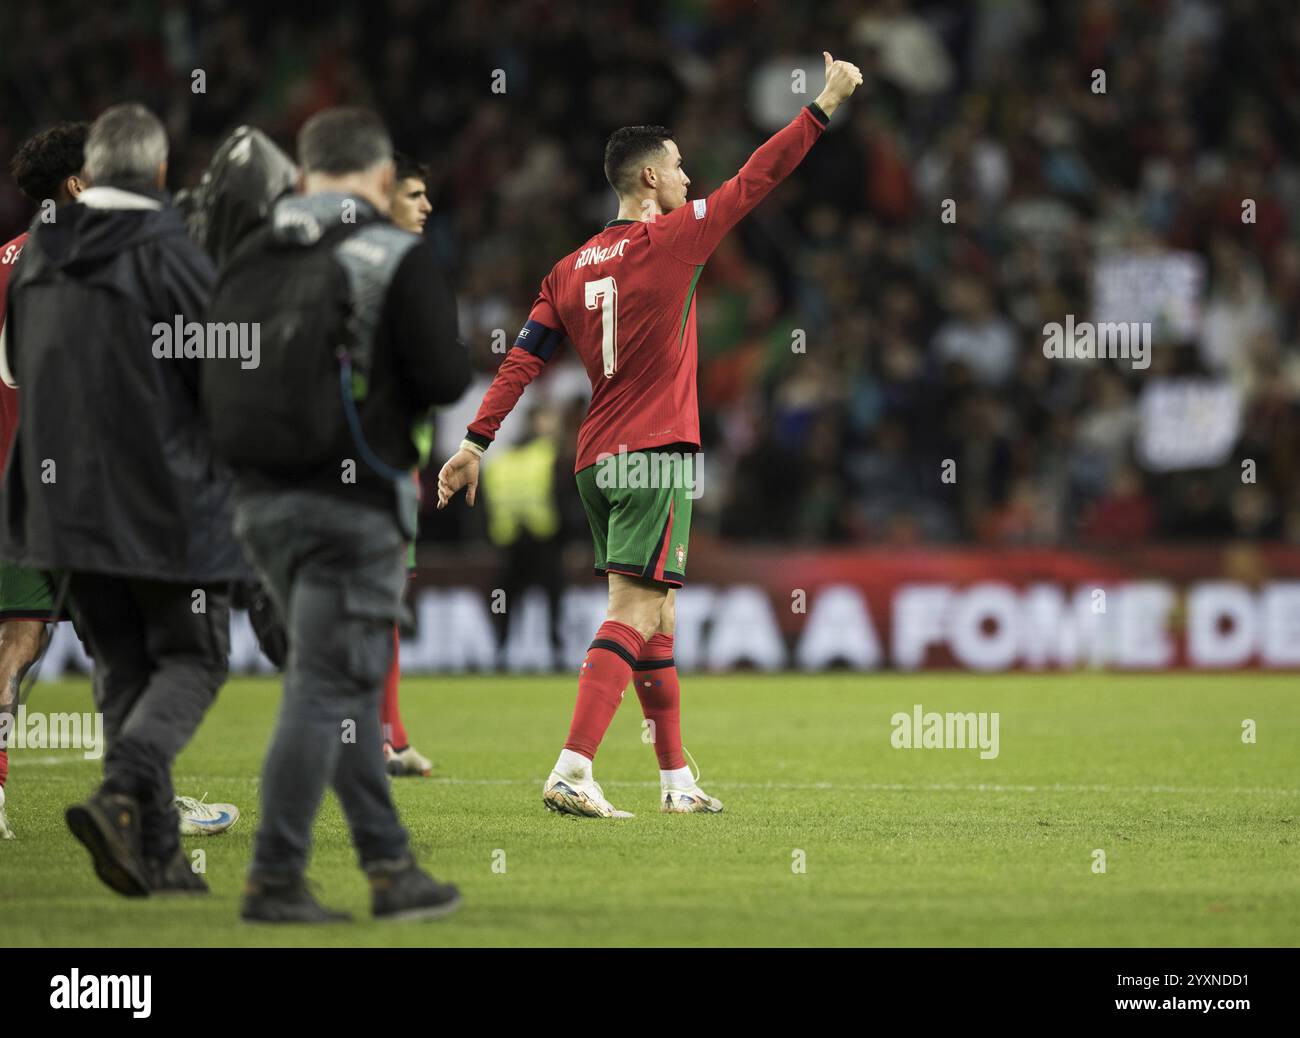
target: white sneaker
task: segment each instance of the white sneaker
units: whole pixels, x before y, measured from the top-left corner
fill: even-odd
[[[5,840],[14,839],[15,835],[8,825],[5,809],[5,795],[3,786],[0,786],[0,838]]]
[[[557,771],[553,771],[544,785],[543,801],[547,809],[558,812],[587,817],[614,818],[632,818],[633,814],[615,808],[606,800],[598,783],[592,778],[581,780],[563,776]]]
[[[201,800],[186,796],[176,796],[175,802],[180,818],[180,833],[187,836],[198,835],[215,835],[225,832],[237,822],[240,816],[239,810],[235,805],[225,803],[207,804],[206,792]]]
[[[720,813],[725,809],[721,801],[708,795],[698,785],[701,773],[694,759],[683,746],[684,752],[692,766],[692,776],[689,784],[673,785],[661,780],[661,813]]]

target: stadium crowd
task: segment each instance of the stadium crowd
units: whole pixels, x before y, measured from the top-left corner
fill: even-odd
[[[375,105],[401,148],[430,163],[431,236],[455,276],[462,328],[480,373],[464,399],[472,408],[524,317],[546,268],[614,215],[600,160],[606,134],[629,118],[673,129],[698,196],[724,180],[799,103],[797,70],[815,81],[823,41],[845,38],[868,79],[860,101],[785,186],[714,255],[699,285],[700,394],[707,466],[695,524],[729,538],[788,542],[1066,544],[1163,539],[1300,539],[1300,175],[1293,129],[1300,114],[1300,9],[1284,0],[1096,0],[1058,5],[1027,0],[748,3],[690,0],[657,6],[539,2],[502,9],[470,0],[239,6],[138,0],[123,11],[53,0],[6,11],[40,47],[0,53],[0,156],[33,130],[62,118],[84,118],[129,94],[163,115],[173,147],[169,187],[193,185],[224,133],[251,122],[286,144],[310,113],[344,101]],[[1121,360],[1052,360],[1042,352],[1045,326],[1066,321],[1149,321],[1153,339],[1149,368]],[[538,399],[566,415],[568,452],[587,386],[572,357],[554,360]],[[0,183],[0,241],[30,220],[30,205]],[[456,519],[428,514],[421,535],[437,540],[465,536]],[[452,408],[438,441],[457,443],[468,416]],[[676,45],[662,49],[648,23]]]

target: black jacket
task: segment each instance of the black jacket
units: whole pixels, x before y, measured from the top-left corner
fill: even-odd
[[[6,330],[8,361],[20,389],[21,415],[0,504],[0,556],[33,568],[81,571],[200,584],[247,578],[250,573],[231,532],[229,475],[215,467],[197,408],[197,359],[156,359],[154,324],[201,320],[215,274],[210,259],[190,241],[180,214],[152,198],[111,188],[95,188],[78,203],[59,209],[54,223],[36,225],[9,288]]]

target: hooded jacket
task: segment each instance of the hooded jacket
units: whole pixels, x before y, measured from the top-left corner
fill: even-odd
[[[255,127],[239,126],[217,148],[197,187],[177,192],[175,203],[187,223],[191,238],[210,256],[220,270],[246,237],[265,225],[275,202],[293,191],[299,172],[289,157],[263,132]]]
[[[201,321],[215,274],[211,260],[190,240],[179,212],[147,193],[98,186],[83,193],[78,203],[58,209],[56,221],[36,224],[9,288],[4,348],[22,399],[21,419],[0,503],[0,556],[32,568],[79,571],[200,584],[246,579],[251,575],[231,532],[230,476],[214,463],[197,406],[198,365],[214,361],[156,357],[157,326]]]

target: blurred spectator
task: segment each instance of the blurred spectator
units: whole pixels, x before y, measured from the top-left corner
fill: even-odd
[[[983,385],[1000,388],[1010,377],[1017,361],[1017,333],[1012,323],[995,309],[991,293],[986,283],[974,277],[959,274],[950,281],[947,291],[947,306],[953,316],[936,331],[932,345],[935,357],[941,361],[955,361],[964,364]]]
[[[521,445],[506,448],[483,466],[482,487],[489,538],[502,553],[503,562],[499,585],[504,593],[503,609],[494,611],[500,641],[505,645],[511,618],[522,616],[521,602],[528,591],[537,587],[546,597],[552,646],[558,647],[564,525],[556,490],[570,473],[560,468],[569,458],[561,458],[556,441],[561,432],[561,415],[555,410],[543,406],[532,410],[529,433]]]
[[[699,292],[701,414],[711,475],[696,522],[732,538],[883,543],[957,539],[1070,543],[1078,537],[1300,537],[1300,190],[1300,8],[1279,3],[878,0],[844,3],[622,5],[412,0],[262,6],[139,0],[126,13],[51,0],[6,9],[0,83],[0,160],[29,132],[62,118],[92,118],[115,100],[140,100],[167,114],[172,188],[192,184],[222,134],[238,122],[253,122],[284,143],[311,112],[346,99],[379,107],[401,148],[431,165],[429,235],[456,274],[463,334],[485,379],[525,316],[547,264],[581,244],[614,213],[600,165],[605,136],[622,123],[659,123],[674,129],[698,196],[718,186],[798,103],[791,71],[803,68],[813,91],[823,48],[858,62],[869,83],[799,170],[710,261]],[[1152,322],[1152,367],[1042,357],[1045,324],[1075,320]],[[585,375],[571,358],[553,363],[547,399],[564,409],[585,393]],[[32,209],[0,181],[0,241],[24,229]],[[477,519],[439,517],[425,526],[429,538],[485,537]],[[466,416],[452,408],[438,435],[458,443]],[[955,486],[937,478],[945,457],[959,462]],[[1241,462],[1255,461],[1259,481],[1243,484]]]
[[[1146,540],[1154,529],[1155,513],[1153,504],[1143,490],[1139,473],[1131,466],[1125,465],[1113,471],[1105,493],[1092,507],[1083,528],[1083,535],[1088,541],[1121,543]]]

